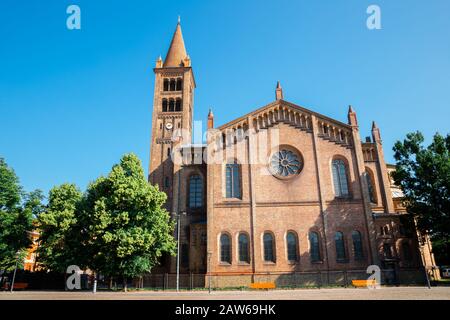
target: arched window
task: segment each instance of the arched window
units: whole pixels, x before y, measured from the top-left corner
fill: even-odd
[[[402,246],[403,258],[405,261],[409,261],[412,260],[412,259],[411,249],[409,243],[404,241],[403,243],[402,241]]]
[[[190,176],[189,183],[189,207],[192,208],[201,208],[203,205],[203,182],[201,176],[197,174]]]
[[[346,259],[346,253],[345,248],[344,237],[342,232],[336,232],[335,237],[336,256],[336,260],[341,261]]]
[[[383,249],[384,257],[387,259],[392,259],[393,257],[392,252],[391,245],[387,243],[384,243],[383,245]]]
[[[164,79],[163,84],[163,91],[168,91],[169,89],[169,79],[165,78],[167,79]]]
[[[375,194],[375,188],[372,177],[371,172],[366,169],[365,175],[368,187],[369,194],[369,198],[370,202],[376,204],[377,202]]]
[[[177,112],[182,111],[182,105],[181,101],[183,100],[179,99],[176,99],[175,111]]]
[[[168,110],[168,103],[167,99],[163,99],[162,102],[162,110],[163,112],[167,112]]]
[[[222,234],[220,238],[220,261],[226,263],[231,263],[231,243],[230,236],[226,234]]]
[[[239,247],[238,245],[239,255],[239,261],[241,262],[245,262],[249,263],[250,262],[249,251],[249,240],[247,235],[243,233],[240,233],[238,239]]]
[[[293,232],[288,232],[286,236],[287,250],[288,261],[297,261],[298,259],[298,254],[297,235]]]
[[[178,78],[176,82],[176,89],[177,91],[181,91],[182,89],[182,79],[180,78]]]
[[[176,89],[176,80],[174,79],[170,79],[170,91],[175,91]]]
[[[354,252],[354,256],[356,260],[359,260],[363,258],[363,254],[362,241],[361,235],[359,231],[353,231],[352,234],[353,248]]]
[[[169,188],[170,186],[170,181],[169,177],[166,176],[164,180],[164,186],[165,188]]]
[[[233,163],[226,164],[225,172],[225,176],[226,198],[241,198],[240,174],[240,165],[235,162]]]
[[[314,232],[310,232],[309,234],[310,250],[310,254],[311,260],[312,262],[316,262],[321,260],[320,250],[319,239],[318,233]]]
[[[170,99],[169,102],[169,106],[168,110],[169,112],[173,112],[174,110],[175,105],[175,101],[172,99]]]
[[[346,166],[343,160],[339,159],[336,159],[332,161],[332,167],[333,181],[335,193],[336,198],[337,197],[348,197],[349,195],[348,185],[347,172]]]
[[[268,262],[275,262],[275,246],[273,236],[271,233],[267,232],[265,232],[263,238],[264,256],[264,260]]]

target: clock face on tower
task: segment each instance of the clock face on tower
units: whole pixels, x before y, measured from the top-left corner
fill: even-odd
[[[165,126],[167,130],[171,130],[173,128],[173,124],[170,122],[168,122],[168,124],[167,122]]]

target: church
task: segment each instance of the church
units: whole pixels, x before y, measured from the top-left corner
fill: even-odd
[[[280,82],[275,87],[275,101],[253,110],[232,121],[218,126],[211,109],[207,117],[206,144],[192,144],[195,80],[191,59],[186,50],[179,21],[165,58],[158,57],[154,71],[155,77],[149,174],[149,183],[158,185],[167,195],[166,208],[178,223],[174,235],[179,241],[179,255],[175,257],[164,257],[160,266],[151,272],[175,275],[178,266],[180,274],[196,274],[202,276],[205,284],[212,275],[213,287],[236,287],[259,281],[271,281],[280,286],[325,283],[337,283],[348,279],[367,278],[366,269],[369,265],[378,265],[383,271],[383,282],[395,284],[424,283],[426,271],[431,273],[435,264],[429,239],[419,234],[401,202],[402,193],[393,183],[389,173],[396,168],[385,162],[380,128],[373,122],[370,136],[361,139],[356,112],[350,105],[346,124],[286,100]]]

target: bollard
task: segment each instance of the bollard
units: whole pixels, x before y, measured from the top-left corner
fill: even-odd
[[[97,279],[94,279],[93,289],[93,293],[95,294],[97,290]]]

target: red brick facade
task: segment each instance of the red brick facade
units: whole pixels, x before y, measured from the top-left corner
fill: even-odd
[[[296,272],[350,270],[365,270],[368,265],[375,264],[385,268],[395,269],[397,273],[410,270],[417,275],[425,259],[427,264],[433,264],[429,243],[419,248],[414,226],[410,224],[401,206],[394,206],[391,183],[385,161],[379,128],[374,123],[371,138],[362,143],[355,111],[350,107],[348,113],[348,123],[343,123],[284,100],[281,85],[276,86],[276,101],[215,129],[212,111],[208,116],[208,145],[196,146],[191,144],[193,110],[194,76],[181,34],[179,23],[164,64],[160,57],[156,64],[149,183],[158,184],[168,195],[167,209],[173,213],[186,212],[181,218],[180,248],[181,273],[210,273],[214,275],[245,275],[250,277],[261,274],[291,274]],[[297,172],[285,176],[273,174],[271,164],[275,153],[280,150],[291,150],[302,165]],[[249,261],[239,261],[239,234],[247,235]],[[273,261],[265,261],[264,233],[269,233],[274,241],[272,247]],[[312,261],[310,231],[319,235],[319,260]],[[159,272],[175,273],[176,259],[166,259]],[[287,232],[295,234],[295,246],[291,245],[290,257],[296,251],[296,259],[288,260]],[[224,286],[239,283],[241,278],[228,277],[226,281],[215,284]],[[226,164],[235,163],[239,174],[231,177]],[[169,99],[181,99],[180,109],[165,103]],[[220,239],[223,234],[228,235],[230,243],[222,248]],[[170,81],[178,79],[182,86],[171,89]],[[230,197],[229,190],[235,187],[237,182],[238,196]],[[336,180],[344,192],[343,196],[336,194]],[[361,237],[360,247],[353,237],[356,230]],[[194,176],[200,176],[201,187],[195,184]],[[343,235],[343,242],[336,241],[338,231]],[[221,255],[224,248],[228,255]],[[201,205],[192,204],[201,200]]]

